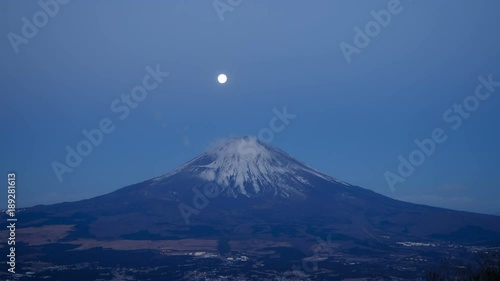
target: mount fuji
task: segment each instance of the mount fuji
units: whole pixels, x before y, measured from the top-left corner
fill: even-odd
[[[92,259],[112,266],[127,264],[132,258],[134,266],[144,266],[144,260],[150,261],[147,265],[164,266],[166,257],[182,255],[187,259],[194,255],[213,254],[209,257],[225,260],[226,255],[244,254],[255,262],[252,267],[269,266],[266,270],[277,272],[288,270],[294,264],[315,255],[319,240],[328,240],[334,252],[322,253],[318,263],[323,263],[324,268],[337,267],[335,272],[314,272],[334,276],[353,276],[339,274],[339,266],[346,263],[360,265],[358,275],[365,277],[368,267],[374,276],[383,276],[387,270],[407,266],[410,262],[422,275],[429,261],[443,260],[452,255],[470,259],[470,249],[489,249],[500,246],[500,217],[450,210],[398,201],[324,174],[295,159],[281,150],[252,137],[234,137],[218,143],[206,152],[181,166],[158,177],[119,189],[111,193],[82,201],[35,206],[19,212],[18,237],[22,244],[25,261],[63,262],[82,263]],[[186,276],[168,271],[180,280]],[[105,258],[95,258],[96,248]],[[413,260],[415,256],[426,261],[419,264]],[[403,272],[401,276],[413,276],[414,272]],[[122,253],[135,253],[125,258]],[[141,260],[133,259],[138,252]],[[191,261],[193,265],[200,261]]]
[[[233,138],[220,142],[212,149],[182,166],[163,176],[154,179],[154,185],[161,185],[167,183],[177,176],[201,180],[212,183],[221,189],[220,193],[227,197],[242,197],[253,198],[258,197],[307,198],[306,193],[312,191],[320,186],[319,182],[335,184],[350,185],[323,174],[296,160],[284,152],[260,141],[253,137],[245,137],[243,138]]]

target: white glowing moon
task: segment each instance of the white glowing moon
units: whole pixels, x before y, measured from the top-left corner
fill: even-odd
[[[217,81],[221,84],[223,84],[227,82],[227,76],[224,74],[220,74],[217,79],[219,80]]]

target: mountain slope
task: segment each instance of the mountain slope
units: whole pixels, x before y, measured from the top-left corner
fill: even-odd
[[[146,229],[158,237],[171,237],[178,233],[176,228],[188,229],[194,225],[209,225],[215,233],[235,227],[243,221],[250,223],[254,220],[260,223],[286,223],[302,225],[312,224],[316,228],[348,235],[362,239],[367,237],[365,229],[370,229],[380,236],[402,237],[430,237],[434,235],[444,235],[474,226],[478,232],[482,229],[491,236],[500,232],[500,221],[498,217],[449,210],[407,203],[388,198],[365,189],[351,185],[321,173],[296,160],[284,152],[250,137],[225,140],[207,152],[174,170],[156,178],[120,189],[112,193],[83,201],[35,207],[25,213],[30,215],[25,220],[27,225],[49,223],[57,219],[78,224],[74,217],[86,217],[87,236],[115,239]],[[242,239],[250,233],[235,231],[234,235],[240,235]],[[484,234],[477,241],[471,239],[471,243],[484,242]],[[132,223],[122,224],[133,217]],[[170,229],[164,225],[177,226]],[[190,236],[189,231],[182,235]],[[121,225],[118,230],[114,225]]]
[[[328,266],[335,267],[345,264],[359,264],[359,272],[371,272],[377,267],[378,276],[385,276],[388,269],[415,268],[415,260],[422,261],[419,265],[422,269],[446,259],[450,256],[468,259],[476,251],[490,251],[492,246],[500,246],[500,217],[455,211],[398,201],[325,175],[296,160],[281,150],[260,142],[254,138],[230,138],[176,169],[158,177],[119,189],[111,193],[86,200],[29,208],[18,214],[17,236],[23,248],[19,255],[24,261],[60,263],[97,261],[115,267],[125,262],[133,262],[133,266],[144,265],[144,261],[157,262],[161,267],[172,262],[171,258],[184,254],[195,272],[202,261],[190,260],[190,256],[200,252],[207,252],[218,259],[223,267],[227,261],[225,257],[228,253],[248,256],[254,261],[253,268],[260,268],[261,263],[269,264],[274,272],[281,272],[284,263],[287,268],[316,253],[319,241],[327,240],[332,249],[320,257]],[[323,276],[316,276],[317,280],[340,278],[336,269]],[[178,281],[180,272],[177,267],[167,267]],[[344,277],[351,277],[353,271],[347,268]],[[130,253],[123,259],[116,260],[124,253]],[[410,272],[404,276],[414,277],[415,272]],[[242,272],[247,272],[248,268],[243,267]]]
[[[316,181],[322,180],[334,183],[341,183],[346,186],[350,186],[331,177],[324,175],[296,160],[284,152],[261,142],[251,136],[242,138],[234,138],[221,142],[213,149],[165,175],[154,179],[156,185],[160,185],[168,181],[174,175],[182,174],[192,178],[196,178],[216,184],[221,188],[221,194],[235,198],[239,197],[278,196],[286,198],[291,197],[304,197],[306,189],[314,189],[314,185],[308,179]]]

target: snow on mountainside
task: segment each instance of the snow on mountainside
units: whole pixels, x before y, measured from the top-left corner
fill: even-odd
[[[286,198],[291,197],[304,197],[304,189],[316,187],[313,183],[321,180],[346,186],[350,185],[319,172],[296,160],[284,152],[260,141],[254,137],[234,137],[219,143],[212,149],[178,168],[154,180],[158,182],[166,182],[174,175],[183,174],[209,182],[213,182],[220,186],[226,195],[234,197],[242,196],[251,197],[265,193]]]

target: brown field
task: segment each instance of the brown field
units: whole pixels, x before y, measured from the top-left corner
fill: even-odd
[[[16,241],[23,242],[29,244],[29,246],[34,246],[54,243],[58,242],[62,238],[66,237],[69,231],[73,230],[74,225],[47,225],[49,226],[36,227],[32,227],[22,228],[16,229]],[[0,237],[8,237],[9,233],[5,230],[6,231],[0,231]],[[6,247],[7,243],[1,243],[0,248]]]
[[[74,225],[48,225],[50,226],[32,227],[16,229],[16,241],[27,243],[30,246],[36,246],[59,243],[77,245],[79,246],[73,250],[87,250],[92,248],[101,247],[105,249],[122,250],[160,250],[176,252],[192,252],[196,251],[217,252],[217,239],[192,239],[170,240],[129,240],[125,239],[117,240],[110,240],[80,239],[61,242],[61,240],[68,235],[70,231],[74,229]],[[231,250],[251,252],[260,249],[270,247],[286,247],[291,245],[287,242],[283,242],[260,240],[242,240],[240,241],[229,241]],[[8,231],[0,231],[0,237],[8,237]],[[7,243],[0,243],[0,248],[6,247]]]
[[[90,239],[81,239],[73,241],[67,243],[72,244],[76,244],[81,246],[73,250],[85,250],[97,247],[116,250],[161,250],[184,251],[216,251],[217,245],[217,240],[190,239],[174,240],[123,240],[101,241]]]

